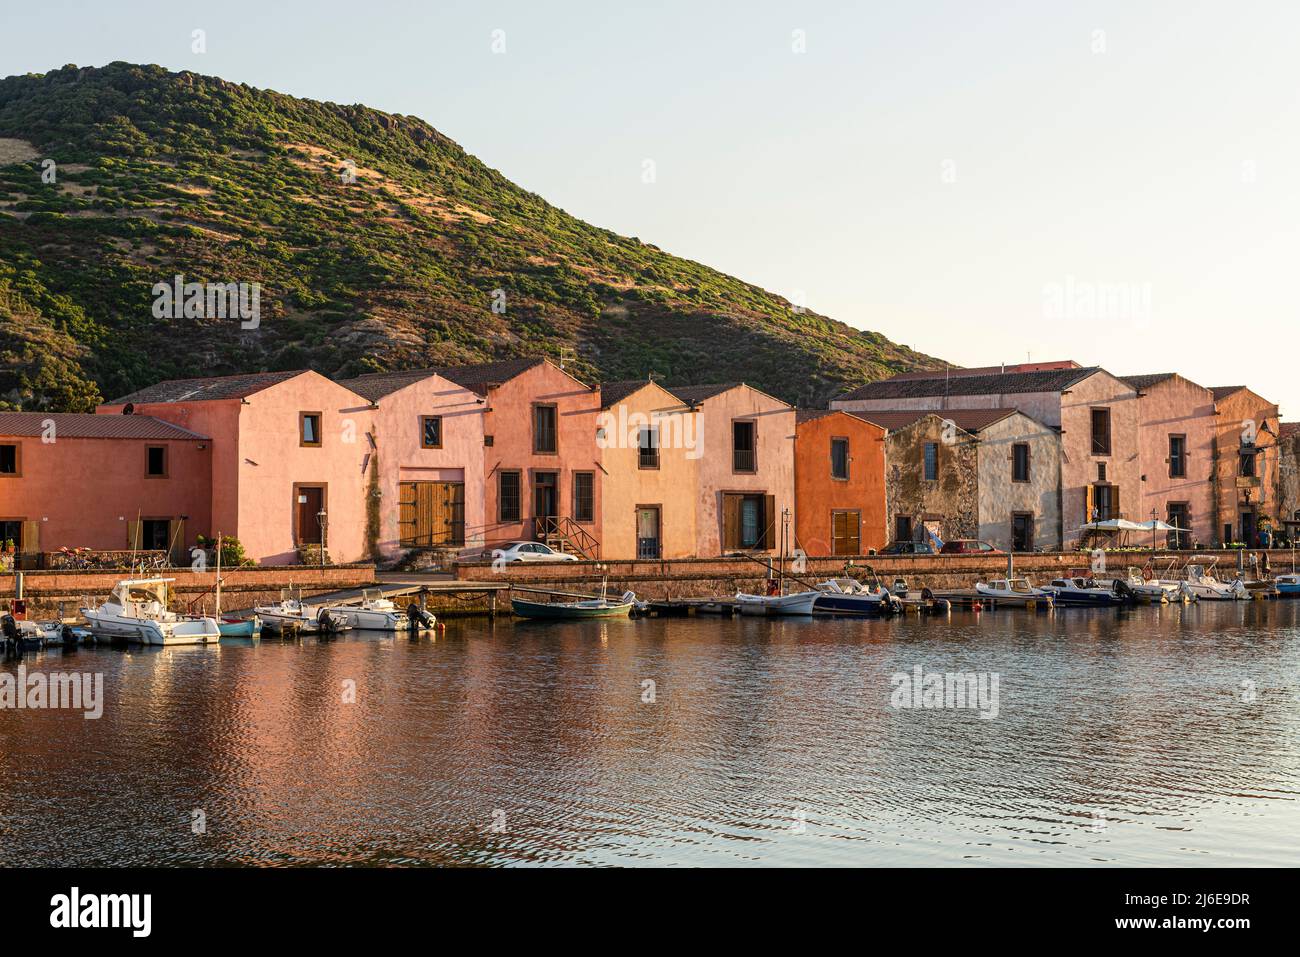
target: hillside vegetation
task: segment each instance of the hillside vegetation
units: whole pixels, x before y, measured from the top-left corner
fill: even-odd
[[[792,307],[785,299],[721,273],[578,220],[508,181],[421,120],[360,107],[316,102],[161,67],[115,64],[0,79],[0,402],[11,408],[83,409],[161,378],[310,367],[329,375],[545,353],[589,380],[640,377],[651,371],[678,383],[744,380],[788,400],[813,405],[848,385],[938,363],[880,336]],[[243,330],[238,319],[154,317],[154,286],[179,274],[190,282],[261,283],[261,325]]]

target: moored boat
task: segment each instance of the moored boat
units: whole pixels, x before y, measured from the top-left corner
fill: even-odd
[[[988,582],[975,582],[975,590],[981,597],[993,599],[999,605],[1038,607],[1053,607],[1053,597],[1047,592],[1033,586],[1027,578],[992,579]]]
[[[148,579],[126,579],[116,585],[109,598],[99,605],[83,607],[80,611],[94,636],[156,645],[199,644],[219,641],[220,633],[217,623],[213,618],[204,616],[183,616],[168,610],[168,586],[173,578],[152,578]]]
[[[300,597],[283,593],[280,601],[273,604],[256,606],[254,610],[266,630],[280,634],[287,633],[313,634],[339,632],[353,627],[341,616],[322,606],[314,606],[304,603]]]
[[[256,638],[260,636],[261,628],[261,620],[257,615],[249,617],[228,616],[217,619],[218,628],[222,637]]]
[[[404,610],[378,592],[365,590],[362,601],[356,604],[337,604],[327,606],[330,612],[342,617],[354,628],[385,631],[428,630],[436,627],[436,617],[413,604]]]
[[[1300,574],[1287,574],[1277,576],[1274,582],[1275,587],[1280,596],[1295,597],[1300,596]]]
[[[735,597],[737,609],[741,614],[752,615],[812,615],[816,600],[822,593],[816,589],[788,594],[762,595],[738,592]]]
[[[813,614],[844,616],[877,616],[883,614],[891,614],[901,609],[901,598],[881,585],[872,590],[854,578],[838,578],[825,581],[816,586],[819,593],[813,602]]]
[[[536,602],[512,597],[512,608],[515,614],[525,618],[547,620],[566,620],[627,618],[637,603],[635,594],[628,590],[616,600],[603,597],[562,602]]]
[[[1055,579],[1041,589],[1051,595],[1056,606],[1115,606],[1126,603],[1126,596],[1120,592],[1120,587],[1123,583],[1119,581],[1100,582],[1094,579],[1079,576],[1079,577]]]
[[[1249,600],[1250,594],[1244,582],[1239,578],[1229,583],[1222,582],[1211,573],[1212,565],[1208,566],[1197,563],[1190,563],[1185,567],[1184,580],[1189,593],[1199,600]]]

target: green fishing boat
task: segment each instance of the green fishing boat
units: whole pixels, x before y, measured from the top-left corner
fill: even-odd
[[[612,600],[605,597],[563,602],[535,602],[512,597],[512,607],[515,614],[524,618],[550,620],[627,618],[638,603],[634,593],[628,590],[620,598]]]

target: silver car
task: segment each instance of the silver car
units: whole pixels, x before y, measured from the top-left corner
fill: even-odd
[[[518,541],[505,544],[491,551],[486,557],[495,562],[511,563],[516,562],[574,562],[580,560],[575,555],[555,551],[543,543],[527,541]]]

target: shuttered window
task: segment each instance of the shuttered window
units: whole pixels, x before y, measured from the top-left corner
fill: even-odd
[[[1111,422],[1109,409],[1091,409],[1091,437],[1092,455],[1111,455]]]
[[[534,452],[547,454],[557,452],[557,408],[553,405],[535,405],[533,409],[534,427]]]
[[[855,555],[860,554],[860,537],[861,513],[857,510],[832,511],[832,554],[837,556],[842,555]]]
[[[573,511],[575,520],[579,522],[590,522],[594,520],[594,474],[590,472],[575,472],[573,489],[574,499]]]
[[[501,471],[499,475],[499,522],[520,522],[521,506],[521,474],[517,471]]]
[[[723,528],[722,547],[729,550],[746,549],[768,550],[774,548],[775,537],[774,522],[775,511],[774,496],[760,494],[724,493],[723,498]]]

